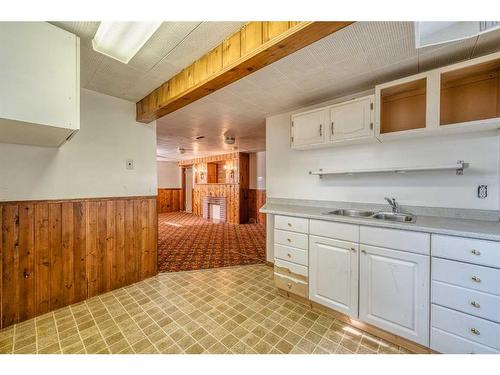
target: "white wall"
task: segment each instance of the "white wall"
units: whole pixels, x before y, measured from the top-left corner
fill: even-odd
[[[497,132],[463,134],[370,144],[335,147],[316,150],[302,151],[292,150],[289,145],[290,112],[266,118],[267,197],[276,198],[304,199],[374,203],[385,203],[383,198],[387,196],[394,197],[404,205],[486,209],[499,209],[498,153],[499,149]],[[309,170],[315,170],[319,168],[370,168],[400,166],[435,165],[441,163],[455,163],[458,159],[471,163],[471,169],[465,171],[464,176],[456,176],[454,172],[425,172],[401,174],[361,175],[353,176],[326,176],[322,179],[308,174]],[[484,199],[477,199],[477,188],[479,184],[488,184],[488,197]]]
[[[181,169],[177,162],[159,161],[157,162],[158,180],[158,188],[182,188]]]
[[[251,189],[266,190],[266,153],[264,150],[263,152],[251,153],[249,163],[249,188]]]
[[[70,141],[58,148],[48,148],[0,143],[0,201],[21,200],[66,199],[76,198],[155,195],[157,190],[156,161],[156,123],[146,125],[135,121],[135,104],[124,100],[82,89],[81,94],[81,129]],[[133,159],[135,168],[131,171],[126,169],[126,159]]]

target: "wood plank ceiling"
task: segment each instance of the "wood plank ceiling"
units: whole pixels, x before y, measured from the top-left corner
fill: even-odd
[[[163,84],[137,103],[137,121],[148,123],[189,104],[274,62],[314,42],[351,24],[353,22],[297,22],[293,21],[265,22],[258,22],[247,23],[242,29],[233,34],[212,50]]]

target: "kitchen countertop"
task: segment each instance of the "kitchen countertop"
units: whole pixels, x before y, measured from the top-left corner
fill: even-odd
[[[333,210],[327,207],[304,206],[291,204],[275,203],[266,203],[259,211],[263,213],[300,217],[330,221],[380,227],[449,235],[489,240],[500,241],[500,222],[494,221],[462,219],[434,216],[416,215],[416,223],[404,223],[380,220],[380,219],[346,217],[334,215],[326,215],[322,213]]]

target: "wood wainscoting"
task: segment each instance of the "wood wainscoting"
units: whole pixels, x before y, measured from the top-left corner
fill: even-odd
[[[266,203],[266,190],[256,189],[248,189],[248,209],[249,215],[248,213],[249,218],[255,219],[257,223],[266,224],[266,214],[260,213],[259,211],[262,206]]]
[[[154,276],[157,272],[157,202],[155,196],[142,197],[104,198],[48,201],[0,202],[0,312],[2,328],[114,289]]]
[[[158,213],[176,212],[182,210],[184,206],[180,203],[183,199],[183,194],[181,188],[158,188],[158,195],[157,199],[158,203]]]

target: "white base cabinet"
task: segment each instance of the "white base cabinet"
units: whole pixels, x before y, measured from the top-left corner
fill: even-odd
[[[310,236],[310,243],[309,247],[310,257],[309,298],[313,301],[353,317],[358,317],[358,244],[349,242],[314,236]]]
[[[425,346],[429,346],[429,296],[430,262],[429,256],[365,245],[360,245],[360,277],[359,300],[359,318],[363,321]]]

